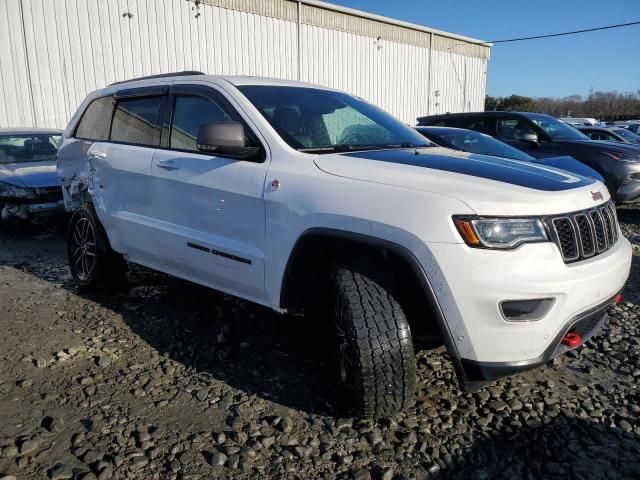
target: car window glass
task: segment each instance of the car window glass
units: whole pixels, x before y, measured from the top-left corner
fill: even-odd
[[[488,129],[489,119],[482,119],[475,117],[471,118],[462,118],[458,123],[458,127],[479,132],[487,134],[489,133],[489,127]]]
[[[110,96],[96,99],[89,104],[82,117],[76,130],[75,136],[80,139],[95,140],[107,140],[109,136],[109,131],[113,107],[113,98]]]
[[[526,134],[535,134],[534,129],[530,126],[526,120],[519,118],[498,118],[496,137],[502,140],[513,141],[521,138]]]
[[[155,97],[148,97],[125,99],[119,100],[114,114],[111,132],[111,141],[150,146],[158,146],[160,139],[160,114],[162,102],[164,97],[157,96]]]
[[[60,135],[54,135],[38,134],[36,135],[16,135],[0,136],[0,164],[4,164],[53,160],[56,158]]]
[[[210,99],[199,96],[187,95],[176,95],[175,100],[171,126],[170,145],[171,148],[194,151],[197,151],[196,142],[197,137],[200,126],[209,123],[232,120],[231,116],[217,103]]]
[[[241,92],[254,104],[274,129],[291,147],[303,151],[317,151],[327,153],[337,150],[359,150],[382,148],[402,148],[406,145],[425,146],[429,145],[421,135],[377,108],[361,99],[339,92],[321,89],[301,87],[251,85],[240,87]]]

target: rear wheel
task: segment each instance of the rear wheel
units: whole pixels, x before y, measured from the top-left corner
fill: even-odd
[[[111,249],[106,233],[95,213],[92,204],[85,203],[73,215],[69,223],[67,238],[68,260],[72,276],[81,287],[112,287],[120,284],[126,270],[126,263],[121,255]]]
[[[415,383],[415,360],[410,329],[404,313],[394,294],[395,284],[392,273],[383,258],[373,257],[365,257],[334,263],[331,272],[331,279],[337,355],[337,375],[353,415],[365,418],[386,417],[404,409],[413,402]]]

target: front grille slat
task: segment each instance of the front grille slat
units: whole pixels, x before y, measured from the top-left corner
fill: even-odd
[[[564,259],[568,261],[576,260],[579,256],[578,244],[577,242],[576,233],[571,221],[568,217],[553,218],[553,223],[559,242],[558,244],[561,250]]]
[[[579,214],[574,216],[576,223],[579,236],[579,242],[582,248],[582,256],[586,258],[595,255],[595,244],[591,224],[586,214]]]
[[[552,238],[558,247],[566,264],[586,259],[605,252],[615,244],[619,238],[619,228],[614,204],[610,202],[604,206],[547,219],[547,224],[552,234]]]
[[[607,242],[609,246],[613,245],[614,241],[613,237],[614,227],[611,220],[610,213],[607,208],[600,208],[599,211],[603,218],[605,226],[606,232],[606,236]]]

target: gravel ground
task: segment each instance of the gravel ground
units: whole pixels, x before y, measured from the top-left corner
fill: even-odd
[[[281,317],[265,309],[149,270],[132,267],[125,290],[91,295],[76,289],[66,268],[62,228],[6,229],[0,233],[0,361],[0,478],[161,479],[232,478],[324,479],[523,478],[640,478],[640,396],[636,387],[640,376],[640,210],[623,209],[619,213],[625,234],[634,244],[634,265],[623,303],[611,309],[611,321],[591,342],[549,366],[501,381],[474,394],[459,393],[448,357],[441,349],[417,352],[418,377],[416,406],[396,417],[372,422],[337,417],[322,346],[303,318]]]

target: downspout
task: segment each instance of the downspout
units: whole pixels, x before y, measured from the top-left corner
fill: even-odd
[[[429,49],[428,73],[427,82],[427,89],[428,93],[427,102],[427,115],[431,115],[431,79],[432,61],[433,39],[433,32],[430,32]]]
[[[297,80],[301,82],[301,16],[302,2],[299,0],[297,3]]]
[[[465,55],[464,58],[464,76],[463,97],[463,113],[467,111],[467,90],[468,86],[467,81],[467,67],[468,59]]]
[[[19,5],[21,20],[21,26],[23,45],[25,55],[26,63],[27,79],[28,83],[32,117],[33,119],[33,126],[37,128],[37,121],[35,109],[35,99],[33,91],[32,80],[30,69],[30,64],[27,45],[24,13],[23,6],[23,0],[19,0]]]

